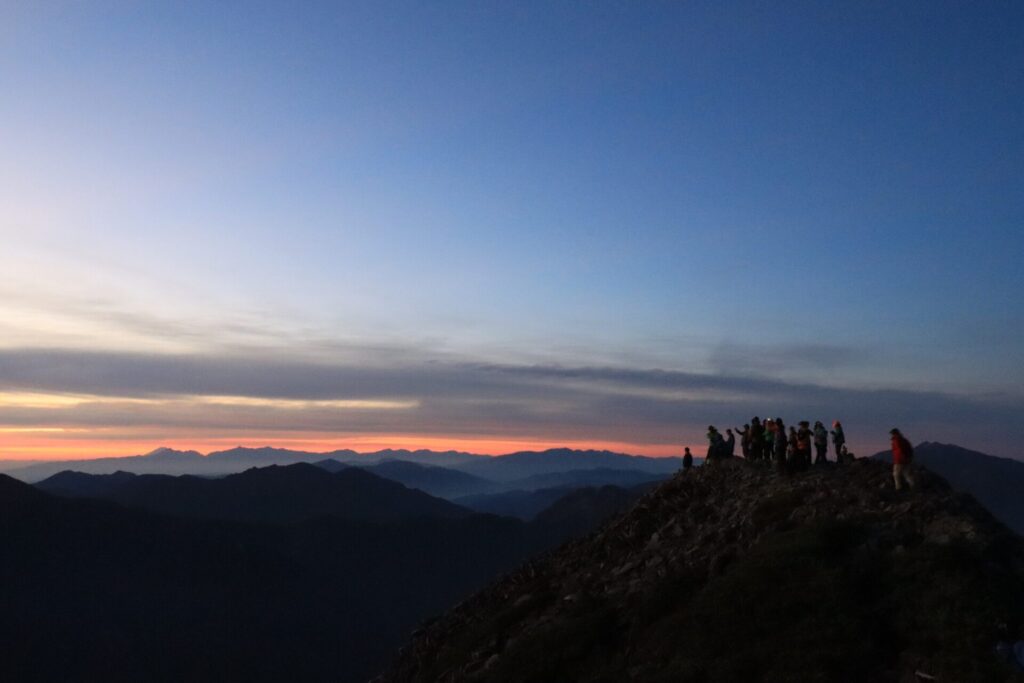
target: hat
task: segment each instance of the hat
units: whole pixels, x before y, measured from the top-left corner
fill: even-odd
[[[809,422],[805,420],[804,421],[800,421],[799,424],[800,425],[804,426],[805,425],[809,425]]]
[[[900,430],[899,429],[894,427],[894,428],[891,429],[889,433],[892,434],[900,434]]]

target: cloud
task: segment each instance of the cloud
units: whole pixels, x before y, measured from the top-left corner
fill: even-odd
[[[838,368],[851,368],[867,362],[871,356],[867,349],[838,345],[811,343],[800,343],[769,345],[755,345],[726,342],[713,347],[708,353],[708,365],[716,371],[724,373],[753,372],[763,375],[775,375],[797,368],[804,372],[832,371]]]
[[[849,428],[874,435],[880,445],[888,428],[897,423],[921,439],[955,441],[1009,455],[1024,437],[1018,418],[1024,402],[1018,395],[973,396],[891,389],[855,389],[731,374],[711,374],[619,367],[575,367],[556,365],[507,365],[432,358],[413,351],[379,355],[365,349],[345,354],[337,363],[290,358],[283,354],[150,354],[64,350],[0,349],[0,392],[35,396],[36,404],[8,402],[0,416],[1,425],[21,428],[70,426],[96,428],[141,427],[219,431],[430,434],[526,436],[571,440],[610,440],[638,443],[677,443],[707,424],[738,425],[754,414],[829,420],[840,417]],[[85,399],[39,406],[39,394],[81,395]]]

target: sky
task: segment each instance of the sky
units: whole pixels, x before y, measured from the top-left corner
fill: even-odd
[[[1024,457],[1024,186],[1024,6],[1019,3],[393,2],[13,3],[0,4],[0,325],[0,460],[133,455],[163,445],[207,451],[242,444],[318,449],[418,447],[492,453],[565,445],[669,456],[703,444],[706,425],[740,426],[754,415],[844,422],[850,446],[863,455],[886,446],[888,429],[898,425],[914,441],[947,441],[1002,456]]]

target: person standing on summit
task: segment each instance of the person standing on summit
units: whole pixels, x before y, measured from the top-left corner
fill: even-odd
[[[913,448],[911,444],[902,434],[898,428],[894,428],[890,431],[893,462],[893,475],[896,491],[901,490],[904,480],[911,489],[915,488],[915,482],[912,470]]]
[[[744,425],[743,429],[736,428],[741,438],[741,451],[744,458],[750,461],[751,457],[751,431],[749,423]]]
[[[713,425],[709,425],[707,435],[706,435],[709,442],[708,450],[705,462],[706,464],[715,461],[723,456],[723,452],[724,440],[722,436]]]
[[[758,416],[754,416],[751,421],[749,438],[750,442],[751,458],[756,461],[761,460],[763,454],[765,460],[770,460],[770,452],[765,453],[765,430],[760,421]]]
[[[831,433],[833,440],[834,450],[838,462],[843,447],[845,444],[845,437],[841,423],[838,419],[833,422],[833,429]]]
[[[827,462],[827,456],[828,434],[826,429],[821,421],[816,421],[813,430],[813,441],[816,450],[814,464],[819,464]]]
[[[801,462],[801,467],[805,468],[810,466],[812,462],[811,454],[812,434],[809,421],[800,421],[797,433],[797,439],[796,450],[798,454],[798,458]]]
[[[773,447],[775,463],[779,473],[785,473],[787,470],[787,460],[786,456],[788,443],[784,424],[782,418],[777,418],[771,422],[773,426]]]

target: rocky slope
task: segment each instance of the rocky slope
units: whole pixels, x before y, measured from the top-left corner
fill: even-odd
[[[1004,629],[1019,630],[1024,612],[1024,546],[970,497],[953,492],[942,478],[922,472],[918,491],[896,494],[886,465],[866,460],[785,477],[738,460],[679,474],[593,534],[527,564],[420,629],[378,683],[584,681],[915,681],[921,673],[943,681],[1024,680],[991,653]]]

